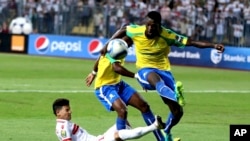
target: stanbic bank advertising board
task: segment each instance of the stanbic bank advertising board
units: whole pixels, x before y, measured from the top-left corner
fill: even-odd
[[[217,50],[213,49],[200,49],[193,47],[186,47],[182,49],[176,47],[172,47],[171,49],[171,53],[169,55],[170,60],[172,64],[185,65],[199,66],[210,67],[226,68],[230,69],[249,70],[250,70],[250,50],[249,48],[245,48],[229,47],[225,46],[226,49],[224,53],[218,53]]]

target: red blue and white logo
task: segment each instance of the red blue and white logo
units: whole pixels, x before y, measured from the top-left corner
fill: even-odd
[[[50,42],[48,38],[45,36],[39,36],[35,41],[35,48],[38,53],[45,54],[49,48],[49,42]]]
[[[100,41],[96,39],[94,39],[90,41],[88,45],[88,52],[90,55],[95,57],[99,55],[101,50],[103,47],[103,43]]]

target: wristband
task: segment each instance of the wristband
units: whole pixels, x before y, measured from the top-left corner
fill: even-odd
[[[92,73],[94,75],[98,74],[97,73],[97,72],[93,70]]]
[[[136,73],[134,74],[134,78],[138,79],[136,78],[138,78],[138,74]]]

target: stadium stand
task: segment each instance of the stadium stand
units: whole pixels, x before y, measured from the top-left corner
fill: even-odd
[[[41,33],[69,35],[93,36],[96,37],[103,35],[108,38],[117,29],[122,25],[129,23],[140,23],[141,19],[148,11],[155,10],[159,11],[162,14],[163,20],[162,24],[174,30],[179,33],[201,40],[221,42],[227,45],[239,46],[240,47],[250,47],[250,40],[246,40],[250,37],[250,4],[249,0],[211,0],[207,1],[203,0],[120,0],[122,1],[114,0],[105,1],[107,0],[66,0],[62,1],[58,0],[24,0],[20,2],[17,0],[0,0],[0,23],[10,23],[10,20],[18,16],[23,16],[31,19],[34,28],[34,32]]]

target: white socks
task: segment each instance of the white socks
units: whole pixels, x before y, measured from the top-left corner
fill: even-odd
[[[157,128],[155,124],[151,124],[153,125],[142,127],[138,127],[133,129],[127,130],[120,130],[118,131],[119,137],[123,140],[134,139],[142,137],[144,135],[148,134],[148,133],[153,131],[157,129]]]

